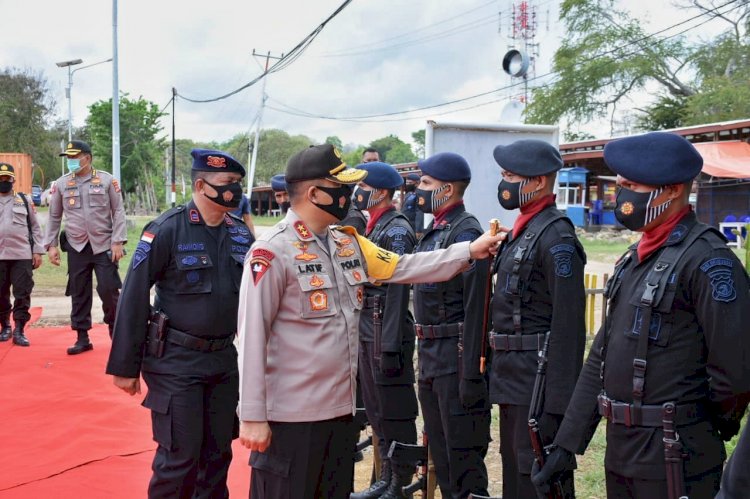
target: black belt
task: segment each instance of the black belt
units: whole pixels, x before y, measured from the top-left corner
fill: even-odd
[[[493,349],[497,351],[537,351],[542,350],[546,338],[546,334],[503,334],[491,333],[490,338],[490,343]]]
[[[235,334],[220,338],[212,339],[207,339],[194,336],[172,328],[167,328],[166,340],[171,343],[179,345],[192,350],[206,352],[210,352],[222,350],[233,344]]]
[[[628,427],[634,426],[649,427],[663,427],[663,419],[664,409],[662,405],[642,405],[638,411],[633,404],[613,400],[601,393],[597,398],[599,414],[604,417],[611,423],[624,425]],[[676,405],[676,413],[673,424],[680,425],[689,425],[706,419],[705,404],[697,402]]]
[[[459,337],[463,327],[463,323],[454,323],[450,324],[430,325],[414,324],[416,336],[420,339],[433,339]]]

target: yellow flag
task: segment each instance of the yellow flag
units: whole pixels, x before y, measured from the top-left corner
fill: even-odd
[[[390,279],[395,271],[399,258],[398,254],[385,250],[379,247],[365,237],[360,235],[352,226],[343,226],[338,228],[344,232],[355,237],[359,245],[366,262],[368,277],[380,281]]]

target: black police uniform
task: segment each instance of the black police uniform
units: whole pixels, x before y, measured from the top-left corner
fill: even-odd
[[[666,497],[667,489],[660,411],[663,403],[674,402],[677,406],[676,423],[685,452],[684,471],[687,491],[690,498],[712,498],[718,489],[725,452],[723,440],[745,409],[734,394],[750,390],[745,363],[748,357],[748,343],[743,339],[750,316],[749,276],[719,235],[707,231],[689,246],[670,276],[663,298],[651,317],[642,397],[643,411],[634,408],[634,361],[643,320],[642,298],[646,279],[668,247],[682,244],[699,223],[694,214],[689,213],[676,226],[663,246],[640,262],[634,244],[619,263],[613,278],[607,322],[595,338],[564,419],[554,442],[569,451],[584,452],[601,416],[611,414],[607,430],[607,451],[605,459],[608,497]],[[643,412],[640,423],[633,413]]]
[[[379,451],[384,472],[389,473],[391,466],[395,475],[409,478],[413,475],[416,463],[389,463],[387,456],[392,441],[415,444],[417,437],[415,420],[418,413],[413,362],[415,344],[414,321],[409,307],[410,285],[392,284],[381,286],[366,284],[364,290],[365,298],[363,311],[360,316],[359,336],[359,380],[368,420],[375,434],[380,437]],[[383,214],[366,237],[378,246],[400,255],[412,253],[416,242],[413,230],[406,218],[394,208]],[[399,356],[402,369],[394,372],[385,372],[381,369],[380,360],[382,354]],[[374,325],[374,313],[378,313],[382,324],[376,329]],[[381,478],[388,482],[391,478],[381,473]]]
[[[347,216],[341,221],[340,225],[345,226],[351,226],[355,228],[359,234],[364,235],[366,230],[367,223],[367,219],[363,212],[352,205],[349,210]]]
[[[149,497],[227,497],[226,476],[231,457],[231,439],[238,437],[236,412],[239,379],[236,350],[232,342],[237,330],[238,295],[245,255],[253,241],[252,233],[239,218],[227,214],[222,225],[213,228],[205,224],[193,201],[186,205],[170,209],[145,227],[124,282],[107,373],[124,377],[138,377],[141,372],[149,389],[143,405],[152,411],[154,440],[159,444],[153,463],[154,474],[149,486]],[[156,288],[154,308],[166,314],[169,319],[163,357],[157,358],[146,344],[155,338],[147,338],[150,310],[150,289],[154,284]]]
[[[444,497],[465,497],[470,493],[487,495],[488,478],[484,459],[490,439],[489,430],[490,420],[489,401],[485,399],[475,406],[468,408],[463,406],[459,395],[460,385],[468,383],[485,383],[485,378],[479,371],[484,301],[489,269],[489,260],[478,260],[464,273],[444,283],[417,284],[414,290],[414,312],[419,343],[419,399],[439,486]],[[416,253],[447,247],[456,242],[474,240],[484,232],[474,216],[466,212],[463,204],[457,204],[446,214],[443,222],[434,227],[434,221],[417,244]]]
[[[490,400],[500,406],[500,450],[503,468],[503,498],[534,498],[535,490],[529,479],[534,458],[528,432],[528,415],[537,368],[537,353],[544,343],[546,333],[550,331],[546,382],[543,392],[543,416],[540,423],[544,444],[550,444],[564,414],[581,368],[585,346],[585,294],[583,280],[585,255],[572,226],[552,204],[542,210],[517,234],[510,233],[495,263],[497,279],[492,302],[492,321],[495,326],[490,338],[493,352],[490,380]],[[568,477],[570,490],[573,486],[571,472]],[[518,328],[513,317],[518,312]]]

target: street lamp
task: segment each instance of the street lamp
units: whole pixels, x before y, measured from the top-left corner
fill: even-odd
[[[77,59],[55,63],[59,67],[68,67],[68,86],[66,89],[66,97],[68,101],[68,141],[72,140],[72,98],[71,94],[73,81],[73,74],[77,71],[108,62],[112,62],[112,58],[107,59],[71,70],[71,66],[77,65],[83,62],[81,59]]]

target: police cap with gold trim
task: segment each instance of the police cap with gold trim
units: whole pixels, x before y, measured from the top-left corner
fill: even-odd
[[[7,163],[0,163],[0,176],[8,176],[14,178],[15,178],[14,167],[11,165]]]
[[[91,154],[92,152],[91,148],[87,142],[79,140],[72,140],[67,143],[65,150],[58,155],[63,156],[73,157],[81,153]]]
[[[339,151],[330,144],[322,144],[309,147],[299,152],[290,158],[287,164],[285,177],[287,183],[297,182],[316,179],[327,179],[340,184],[354,184],[364,179],[368,175],[367,171],[348,167],[343,160]]]

